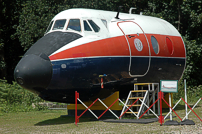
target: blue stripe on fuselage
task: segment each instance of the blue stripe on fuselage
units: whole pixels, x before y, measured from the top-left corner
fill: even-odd
[[[53,74],[51,83],[48,88],[54,89],[58,89],[89,88],[93,85],[99,84],[100,80],[99,75],[107,74],[105,82],[111,83],[109,82],[123,79],[131,77],[129,75],[127,76],[129,68],[130,57],[93,57],[89,58],[80,58],[61,60],[56,61],[52,61],[53,67]],[[183,71],[185,62],[185,58],[181,58],[151,57],[151,63],[150,68],[148,74],[146,74],[144,78],[146,82],[156,81],[156,82],[160,79],[179,79]],[[148,67],[144,65],[146,57],[133,57],[131,62],[137,65],[135,70],[140,70],[138,71],[142,72]],[[182,66],[176,66],[180,64]]]
[[[51,101],[74,103],[74,99],[75,91],[78,91],[80,94],[80,99],[84,101],[93,100],[97,97],[102,98],[108,97],[112,92],[119,91],[121,97],[126,97],[131,89],[132,91],[134,86],[133,85],[135,81],[139,83],[144,82],[152,82],[159,83],[159,81],[163,79],[166,80],[178,80],[181,76],[183,72],[185,63],[185,58],[169,58],[165,57],[161,58],[157,57],[151,57],[151,64],[148,73],[142,77],[138,77],[136,81],[129,76],[129,65],[130,57],[93,57],[89,58],[83,58],[62,60],[56,61],[52,61],[53,67],[53,73],[51,82],[46,90],[42,91],[40,96],[45,96],[44,99]],[[145,61],[145,57],[135,57],[131,59],[138,67],[140,71],[145,68],[141,61]],[[101,89],[99,76],[104,74],[108,74],[104,79],[104,89]]]
[[[95,58],[83,58],[64,60],[56,61],[52,61],[53,67],[53,75],[51,84],[51,88],[89,88],[93,85],[91,84],[96,84],[100,83],[99,80],[99,75],[108,74],[106,75],[112,74],[118,77],[118,78],[110,78],[112,81],[119,78],[121,73],[122,72],[128,72],[129,62],[130,58],[128,57],[97,57]]]

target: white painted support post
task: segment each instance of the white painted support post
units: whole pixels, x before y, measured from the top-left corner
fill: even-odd
[[[170,107],[171,107],[172,107],[171,100],[171,93],[169,93],[169,103]],[[170,108],[170,119],[172,122],[172,109]]]
[[[150,84],[148,85],[149,87],[148,96],[147,103],[148,107],[149,105],[149,98],[150,92],[149,94],[150,90]],[[147,115],[149,115],[149,109],[147,112]]]
[[[160,100],[158,100],[158,115],[160,115]],[[160,92],[159,89],[159,83],[158,86],[158,92],[157,95],[159,99],[159,94],[158,93]]]
[[[155,99],[155,95],[154,84],[152,82],[152,88],[153,94],[152,92],[153,98],[153,102],[154,106],[153,104],[153,110],[155,114],[155,103],[154,105]]]
[[[152,91],[154,91],[154,83],[152,83]]]
[[[185,101],[188,105],[187,98],[186,85],[186,79],[184,79],[184,84],[185,96]],[[188,119],[187,109],[187,105],[185,103],[185,109],[186,115],[186,119]]]
[[[124,113],[125,109],[127,106],[125,104],[128,104],[128,101],[131,95],[131,91],[130,91],[126,101],[123,108],[121,114],[122,115]]]
[[[138,90],[138,85],[135,85],[135,90]]]
[[[136,116],[140,117],[140,113],[142,109],[143,106],[142,103],[138,112],[138,115]],[[148,93],[148,91],[146,91],[143,101],[144,104],[145,102],[145,100]]]
[[[148,88],[150,92],[150,84],[148,84]]]

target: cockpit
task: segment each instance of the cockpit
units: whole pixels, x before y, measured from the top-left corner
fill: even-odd
[[[87,32],[85,31],[97,33],[101,30],[99,29],[101,29],[99,25],[98,27],[98,23],[97,25],[92,19],[83,19],[85,20],[77,19],[59,19],[57,20],[52,20],[49,25],[46,31],[46,33],[53,31],[59,30],[60,31],[71,31],[69,32],[73,31],[80,32],[84,31]],[[107,21],[103,19],[101,19],[101,21],[106,27],[107,29]]]

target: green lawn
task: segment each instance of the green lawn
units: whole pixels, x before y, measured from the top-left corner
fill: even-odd
[[[6,113],[0,114],[0,134],[9,133],[20,133],[18,134],[25,133],[62,133],[191,133],[195,132],[198,133],[202,133],[202,123],[192,112],[188,118],[191,119],[197,124],[192,126],[161,126],[158,122],[147,124],[124,123],[110,123],[99,121],[90,121],[90,118],[81,118],[77,127],[74,123],[74,117],[60,116],[62,115],[66,115],[66,110],[48,110],[44,111],[23,112],[15,113]],[[184,105],[178,106],[176,112],[180,115],[181,119],[185,115],[184,110]],[[202,105],[196,107],[195,111],[202,119]],[[173,120],[180,121],[176,116]],[[165,112],[168,110],[164,110]]]

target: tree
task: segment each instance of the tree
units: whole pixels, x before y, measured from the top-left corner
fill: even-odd
[[[60,0],[56,1],[40,0],[33,0],[31,1],[25,1],[22,5],[22,11],[20,14],[19,21],[19,25],[17,26],[17,30],[16,34],[19,39],[20,43],[21,41],[21,46],[26,50],[31,46],[40,38],[43,36],[48,25],[48,24],[55,15],[61,11],[70,8],[86,8],[99,9],[104,10],[117,11],[119,6],[121,5],[124,7],[121,12],[128,12],[131,5],[135,7],[136,6],[137,6],[141,7],[141,11],[146,2],[146,0],[137,2],[131,0],[127,1],[119,0],[108,0],[104,1],[96,0],[88,0],[90,1],[82,0],[78,0],[80,1],[74,0]]]
[[[3,31],[3,23],[4,22],[0,21],[0,78],[6,77],[6,72],[5,74],[6,70],[6,65],[4,57],[4,46]],[[1,0],[0,1],[1,5],[0,3],[0,18],[4,18],[4,2]]]
[[[183,26],[182,24],[183,30],[183,34],[187,34],[186,35],[189,40],[194,40],[198,41],[195,43],[200,44],[202,44],[202,12],[202,0],[196,0],[198,1],[192,0],[184,0],[182,6],[181,4],[182,16],[183,20],[182,18]]]
[[[175,26],[182,35],[187,37],[188,40],[196,40],[197,42],[195,43],[200,44],[201,44],[202,40],[200,37],[202,37],[202,0],[196,0],[198,1],[192,0],[170,0],[172,1],[160,0],[162,1],[156,0],[158,1],[149,0],[148,3],[148,8],[145,9],[144,12],[145,15],[155,16],[166,20]]]
[[[22,50],[20,46],[20,43],[17,38],[12,38],[12,36],[15,32],[15,29],[12,27],[16,24],[17,26],[19,13],[21,8],[20,7],[21,0],[14,0],[6,1],[0,0],[0,15],[1,19],[0,24],[0,77],[1,79],[5,77],[10,83],[13,79],[13,74],[14,68],[18,61],[20,57],[19,56],[22,52]]]
[[[183,75],[183,79],[187,79],[187,84],[190,86],[198,86],[202,84],[202,76],[201,78],[202,74],[201,70],[202,68],[202,45],[197,45],[196,40],[190,40],[192,41],[187,40],[186,36],[184,39],[184,41],[186,45],[187,58],[186,61],[186,67],[185,71]]]
[[[148,8],[146,8],[145,7],[144,14],[161,18],[169,22],[176,27],[181,34],[183,37],[184,35],[184,40],[186,47],[187,54],[186,67],[183,78],[187,79],[187,83],[191,86],[197,86],[201,84],[202,83],[202,79],[200,77],[202,73],[200,70],[202,67],[201,62],[202,64],[202,56],[201,58],[202,50],[202,45],[201,47],[202,41],[202,31],[202,10],[201,8],[202,4],[202,0],[170,0],[172,1],[160,0],[162,1],[156,0],[158,1],[149,0],[148,3]]]
[[[69,7],[67,6],[69,5],[64,5],[63,1],[58,1],[40,0],[35,0],[31,1],[27,1],[22,4],[22,11],[20,14],[19,21],[19,25],[17,26],[17,30],[15,35],[18,37],[22,47],[26,50],[31,46],[40,38],[43,36],[49,23],[54,16],[59,12]]]

